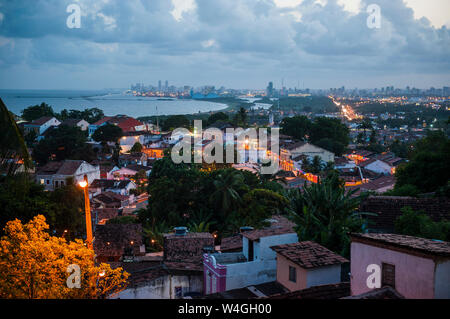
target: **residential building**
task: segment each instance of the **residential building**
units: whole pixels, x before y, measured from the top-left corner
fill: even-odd
[[[140,131],[145,131],[147,126],[143,123],[131,117],[124,115],[117,115],[113,117],[105,117],[98,121],[94,123],[89,125],[89,136],[92,136],[97,129],[101,126],[108,124],[116,125],[122,129],[124,133]]]
[[[136,184],[130,180],[121,180],[101,179],[95,179],[88,189],[94,193],[94,195],[100,194],[102,192],[111,192],[116,193],[122,195],[130,195],[130,191],[137,188]]]
[[[62,123],[54,117],[49,116],[45,116],[35,120],[30,123],[28,123],[24,124],[24,131],[27,135],[30,131],[34,131],[37,135],[37,136],[41,136],[47,129],[53,126],[58,126]]]
[[[187,232],[185,227],[180,227],[175,229],[174,233],[164,235],[164,251],[161,260],[151,266],[140,266],[139,263],[131,263],[126,265],[125,269],[130,268],[131,276],[128,287],[117,295],[117,298],[126,299],[173,299],[184,298],[190,296],[199,296],[203,295],[203,275],[202,254],[214,250],[214,237],[209,233],[191,233]]]
[[[92,202],[95,204],[99,205],[100,208],[123,208],[127,206],[128,206],[134,202],[134,195],[123,195],[109,191],[106,191],[92,197]]]
[[[408,299],[433,299],[450,298],[450,243],[441,241],[396,234],[355,234],[351,235],[351,295],[359,295],[369,292],[372,288],[368,286],[369,275],[378,276],[380,288],[388,286],[394,289],[402,296]],[[374,270],[375,266],[379,269],[378,273]]]
[[[37,183],[43,185],[45,189],[51,191],[61,186],[67,185],[68,181],[75,183],[77,183],[83,180],[85,175],[87,175],[89,185],[96,179],[100,179],[100,167],[92,165],[82,160],[65,160],[58,162],[50,162],[36,171],[36,179]]]
[[[271,226],[263,229],[251,230],[243,232],[242,251],[230,253],[221,253],[205,254],[203,259],[204,269],[204,274],[205,294],[208,294],[270,282],[276,280],[276,254],[270,247],[276,245],[292,243],[299,241],[297,235],[293,229],[294,225],[284,217],[280,216],[273,216],[270,220]]]
[[[104,225],[97,225],[95,230],[94,249],[97,262],[116,262],[120,260],[126,259],[145,254],[145,247],[142,240],[142,226],[139,224],[106,224]]]
[[[277,281],[289,290],[294,291],[308,288],[314,286],[329,284],[335,284],[341,282],[341,265],[350,261],[343,257],[316,243],[311,241],[306,241],[289,244],[280,245],[271,247],[277,254]]]
[[[120,155],[118,160],[120,166],[124,166],[133,165],[133,164],[138,165],[147,166],[147,155],[144,153],[140,152],[138,153],[126,154],[122,154]]]
[[[83,131],[87,131],[89,127],[89,123],[86,121],[82,119],[67,119],[60,124],[72,127],[78,127]]]
[[[322,161],[326,163],[329,162],[334,162],[334,153],[331,152],[319,147],[309,143],[305,142],[298,142],[294,143],[291,143],[280,145],[280,149],[285,151],[288,155],[289,159],[297,158],[299,155],[303,155],[311,159],[315,157],[315,156],[319,156]]]

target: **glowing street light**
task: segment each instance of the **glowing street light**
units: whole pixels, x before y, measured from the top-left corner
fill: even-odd
[[[91,220],[90,204],[88,190],[88,180],[87,175],[84,175],[84,180],[78,183],[80,187],[84,189],[85,208],[86,222],[87,246],[89,249],[93,249],[93,240]]]

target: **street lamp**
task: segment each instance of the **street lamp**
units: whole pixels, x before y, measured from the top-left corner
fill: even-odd
[[[90,204],[88,190],[88,180],[87,175],[84,175],[84,180],[79,182],[79,186],[84,189],[85,208],[86,222],[87,246],[89,249],[93,249],[93,240],[91,220]]]

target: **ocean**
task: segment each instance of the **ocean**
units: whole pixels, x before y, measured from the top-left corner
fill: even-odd
[[[192,114],[202,112],[215,111],[225,109],[227,105],[220,103],[205,101],[178,99],[162,100],[151,97],[137,97],[121,93],[111,93],[107,91],[92,91],[46,90],[0,90],[0,97],[11,112],[20,115],[22,110],[30,106],[40,104],[44,102],[51,106],[55,112],[60,112],[65,109],[83,110],[87,108],[97,108],[102,109],[106,116],[113,116],[119,114],[123,114],[134,117],[158,115]]]

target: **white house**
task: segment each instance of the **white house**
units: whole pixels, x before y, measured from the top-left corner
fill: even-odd
[[[331,152],[319,147],[309,143],[305,142],[299,142],[292,144],[287,144],[280,147],[282,149],[287,152],[288,156],[292,159],[302,155],[306,156],[311,159],[315,157],[315,156],[319,156],[323,162],[327,163],[328,162],[334,162],[335,155]]]
[[[36,179],[37,183],[43,185],[45,189],[51,191],[59,187],[66,185],[70,178],[74,184],[84,180],[84,175],[87,175],[89,184],[90,184],[96,179],[100,178],[100,166],[94,166],[82,160],[64,160],[66,161],[54,162],[50,162],[36,172]]]
[[[276,254],[270,247],[278,245],[298,242],[298,238],[293,229],[293,224],[288,221],[282,216],[274,216],[271,221],[272,225],[267,228],[248,231],[242,233],[243,239],[242,252],[221,253],[205,254],[203,259],[204,269],[205,294],[209,294],[270,282],[276,280]]]
[[[24,125],[24,130],[26,134],[30,132],[31,131],[35,131],[38,136],[42,135],[47,129],[53,126],[58,126],[62,123],[54,117],[46,116],[47,117],[42,117],[33,121],[30,123]]]
[[[366,169],[377,173],[386,175],[391,174],[392,170],[393,167],[387,163],[383,161],[376,159],[370,159],[368,160],[360,163],[360,167],[362,167]]]

